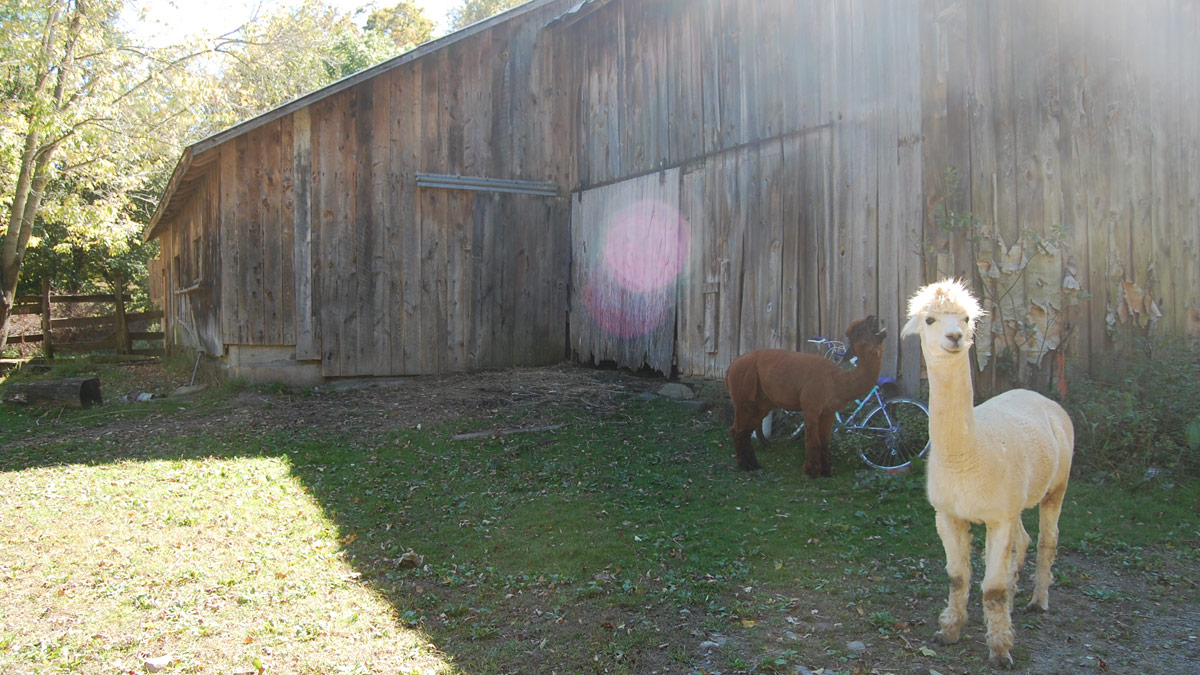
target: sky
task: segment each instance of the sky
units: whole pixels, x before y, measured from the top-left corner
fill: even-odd
[[[181,41],[190,36],[202,33],[212,36],[221,35],[240,27],[257,14],[266,14],[281,6],[296,4],[299,0],[133,0],[134,11],[129,13],[130,28],[150,44],[162,46]],[[459,4],[462,0],[415,0],[427,16],[436,22],[435,37],[448,32],[449,26],[446,14],[453,7]],[[388,0],[325,0],[326,3],[348,12],[370,5],[389,6]]]

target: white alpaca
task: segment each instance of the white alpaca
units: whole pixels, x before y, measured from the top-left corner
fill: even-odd
[[[1054,402],[1030,390],[1011,390],[973,408],[973,388],[968,355],[980,306],[961,283],[948,280],[921,288],[909,302],[909,319],[901,335],[918,334],[928,373],[931,449],[928,457],[927,495],[936,512],[936,527],[946,552],[950,589],[947,607],[939,617],[940,629],[934,638],[944,644],[956,643],[966,618],[970,579],[970,522],[986,525],[985,570],[982,587],[990,660],[994,666],[1010,667],[1013,638],[1011,608],[1019,571],[1031,540],[1021,521],[1022,510],[1041,504],[1035,586],[1028,610],[1048,611],[1048,591],[1058,538],[1058,521],[1068,481],[1073,450],[1073,426],[1065,410]]]

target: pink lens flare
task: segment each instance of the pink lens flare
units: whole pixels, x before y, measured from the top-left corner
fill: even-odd
[[[611,219],[603,246],[602,261],[609,275],[624,288],[639,293],[646,293],[660,290],[672,283],[686,262],[690,251],[690,226],[677,209],[664,203],[652,200],[643,200],[618,210]]]

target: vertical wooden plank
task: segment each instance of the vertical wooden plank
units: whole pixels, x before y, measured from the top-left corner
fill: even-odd
[[[261,129],[247,134],[247,149],[244,159],[248,183],[246,187],[246,221],[243,241],[246,247],[242,250],[243,276],[246,282],[244,289],[248,311],[243,314],[242,319],[247,325],[247,344],[266,345],[267,305],[267,292],[266,261],[267,256],[265,223],[266,213],[267,172],[265,166],[265,133]]]
[[[221,144],[219,164],[220,215],[218,221],[218,239],[221,281],[220,288],[220,317],[221,343],[238,343],[239,312],[238,307],[240,279],[238,260],[237,197],[238,193],[236,141]],[[169,264],[169,258],[163,261]]]
[[[296,310],[295,293],[296,283],[295,260],[295,159],[294,114],[283,117],[280,121],[279,158],[279,179],[280,211],[278,218],[280,235],[280,315],[278,340],[280,345],[295,345]]]
[[[261,345],[282,345],[282,310],[283,280],[282,265],[284,252],[280,220],[282,195],[279,175],[281,152],[281,126],[278,120],[256,131],[261,169],[260,196],[260,216],[262,257],[260,282],[262,286],[262,333],[258,337]]]
[[[722,0],[702,0],[702,8],[697,27],[697,37],[701,75],[700,105],[702,109],[703,149],[705,153],[710,153],[722,146],[723,130],[726,124],[722,117],[722,69],[726,53],[731,47],[718,38],[721,33]]]
[[[502,274],[508,258],[498,248],[496,239],[497,231],[498,199],[496,195],[480,195],[474,201],[471,246],[473,254],[471,270],[473,307],[472,312],[475,322],[474,341],[470,348],[473,367],[482,368],[504,367],[504,360],[497,353],[497,342],[493,336],[505,320],[500,294],[503,284]]]
[[[906,317],[908,299],[922,284],[921,256],[917,248],[922,230],[924,202],[921,187],[924,148],[921,133],[921,101],[922,75],[920,67],[920,18],[918,13],[901,4],[896,22],[898,33],[895,59],[900,89],[897,114],[899,198],[897,220],[902,244],[898,277],[891,296],[881,295],[880,304],[891,302],[897,309],[896,324],[889,324],[891,338],[897,346],[899,362],[897,372],[902,390],[911,395],[917,395],[920,385],[921,352],[917,340],[901,339],[900,330]]]
[[[414,174],[407,174],[402,187],[402,203],[405,209],[404,223],[401,232],[403,259],[401,264],[403,309],[403,341],[402,358],[406,375],[430,372],[423,351],[424,344],[436,335],[427,333],[421,315],[422,283],[421,254],[421,232],[422,228],[420,202]],[[426,136],[424,132],[427,118],[437,119],[436,96],[436,85],[433,90],[434,100],[427,100],[423,97],[429,92],[424,80],[425,67],[421,61],[411,64],[411,83],[406,94],[402,93],[400,99],[406,102],[399,121],[404,162],[413,172],[429,170],[425,150]],[[437,75],[430,75],[435,84]]]
[[[494,164],[493,143],[500,156],[508,156],[508,137],[494,132],[498,109],[505,110],[512,93],[506,89],[493,89],[493,73],[498,66],[502,73],[507,60],[507,48],[494,53],[492,44],[494,30],[482,33],[466,47],[465,61],[456,65],[461,74],[460,95],[463,152],[462,171],[463,175],[484,176],[512,176],[512,174]]]
[[[803,278],[807,223],[804,218],[804,196],[808,179],[803,152],[805,137],[794,137],[783,140],[778,179],[778,210],[780,261],[780,331],[779,344],[782,349],[799,350],[804,343],[801,315],[803,304],[802,282]]]
[[[348,184],[353,213],[348,215],[347,224],[354,253],[349,272],[354,280],[353,315],[356,320],[353,328],[348,331],[348,338],[354,346],[347,355],[347,374],[371,375],[377,362],[379,328],[382,301],[377,287],[382,283],[382,264],[375,246],[376,204],[373,163],[375,112],[375,79],[370,79],[354,88],[355,96],[352,114],[347,123],[353,136],[348,144],[351,153],[347,158],[353,165],[353,178]]]
[[[1177,299],[1174,306],[1182,324],[1178,333],[1190,339],[1200,337],[1200,295],[1195,289],[1200,288],[1200,262],[1196,253],[1200,248],[1200,200],[1184,197],[1200,195],[1200,172],[1193,169],[1200,165],[1200,121],[1193,112],[1200,106],[1200,73],[1190,65],[1200,61],[1200,46],[1192,36],[1200,32],[1200,8],[1194,3],[1178,3],[1174,8],[1170,25],[1174,27],[1169,39],[1172,48],[1168,58],[1174,74],[1170,111],[1174,116],[1169,125],[1172,138],[1185,139],[1184,143],[1172,144],[1172,168],[1170,172],[1173,187],[1170,220],[1174,227],[1169,245],[1173,285]]]
[[[783,348],[787,346],[784,340],[783,264],[783,190],[786,184],[784,177],[784,149],[782,140],[775,140],[763,144],[759,159],[759,190],[757,227],[761,229],[760,243],[762,247],[759,251],[760,261],[757,267],[760,312],[764,320],[760,332],[760,341],[764,346],[772,348]]]
[[[705,262],[710,254],[707,230],[704,226],[704,172],[702,167],[694,166],[681,172],[680,199],[680,216],[689,223],[691,242],[690,254],[680,274],[677,286],[676,319],[676,358],[678,374],[682,376],[705,376],[704,362],[708,350],[706,335],[709,343],[714,339],[712,323],[715,323],[715,293],[708,292],[705,276]],[[705,312],[706,299],[711,307],[712,316]]]
[[[45,358],[53,358],[54,351],[51,326],[52,325],[51,281],[48,275],[42,278],[41,311],[42,349]]]
[[[442,220],[446,212],[446,191],[433,189],[419,190],[421,238],[420,243],[420,280],[419,315],[425,339],[419,350],[423,373],[444,373],[447,348],[447,326],[445,317],[446,289],[446,258],[444,246],[444,228]]]
[[[945,207],[958,213],[972,212],[970,184],[971,167],[970,146],[970,99],[974,87],[969,69],[969,50],[967,28],[968,5],[960,0],[948,2],[937,18],[945,61],[945,162],[939,169],[940,193]],[[939,276],[955,276],[970,280],[975,279],[975,252],[970,235],[958,233],[948,237],[949,258],[944,269],[939,269]],[[946,180],[946,169],[953,169],[960,181],[956,187]]]
[[[323,351],[330,376],[352,375],[351,364],[356,347],[357,323],[356,284],[354,258],[354,193],[355,178],[354,133],[356,113],[354,90],[350,89],[331,98],[328,119],[330,139],[326,157],[332,173],[328,207],[330,216],[327,227],[322,229],[323,244],[327,252],[323,257],[326,262],[324,280],[327,287],[328,306],[324,308],[326,318]]]
[[[409,130],[414,124],[414,117],[418,118],[416,125],[419,129],[419,111],[412,100],[413,72],[412,65],[390,71],[388,81],[391,91],[391,105],[388,135],[386,183],[387,217],[384,235],[385,262],[387,270],[389,308],[387,330],[389,337],[389,372],[400,375],[408,374],[404,356],[406,348],[405,297],[406,256],[404,232],[412,227],[412,193],[415,189],[415,165],[410,157],[413,141]]]
[[[718,343],[718,355],[714,366],[723,373],[730,363],[741,353],[741,315],[743,250],[745,234],[745,222],[739,216],[740,212],[738,206],[742,202],[739,178],[740,155],[736,153],[723,153],[715,158],[721,163],[711,174],[709,193],[713,195],[713,217],[718,225],[716,250],[721,252],[713,262],[711,274],[718,279],[720,306],[718,312],[718,322],[721,328]]]
[[[911,82],[903,78],[903,54],[899,49],[904,37],[903,22],[894,0],[890,0],[877,9],[877,21],[887,28],[881,32],[875,50],[876,105],[877,109],[875,124],[877,129],[876,162],[878,206],[877,225],[878,229],[876,254],[878,275],[865,311],[877,315],[882,325],[890,329],[891,339],[884,345],[882,375],[891,377],[896,375],[898,362],[897,346],[902,304],[896,301],[897,288],[901,285],[901,268],[910,262],[903,259],[907,244],[900,196],[909,186],[903,185],[899,172],[900,134],[899,130],[901,101],[910,91]]]
[[[296,111],[293,116],[293,229],[295,284],[295,339],[297,360],[310,360],[320,358],[320,347],[315,339],[314,304],[314,283],[313,228],[315,220],[319,215],[313,207],[314,189],[315,184],[313,158],[312,107],[305,107]]]
[[[876,284],[876,234],[878,230],[877,177],[875,164],[871,155],[877,147],[874,97],[877,78],[874,55],[879,24],[870,19],[874,7],[852,2],[851,31],[851,69],[848,74],[853,80],[851,99],[853,114],[846,135],[848,139],[847,160],[849,167],[848,202],[844,220],[839,220],[838,273],[839,286],[834,293],[843,299],[837,305],[841,315],[834,328],[840,337],[850,322],[868,313],[868,304],[873,309]]]
[[[1082,15],[1084,35],[1084,60],[1083,67],[1085,88],[1082,96],[1087,123],[1087,140],[1086,153],[1081,153],[1081,163],[1085,170],[1087,191],[1085,202],[1088,209],[1087,263],[1088,271],[1087,286],[1092,297],[1088,324],[1095,326],[1105,326],[1109,308],[1116,309],[1113,301],[1119,299],[1112,295],[1107,281],[1110,220],[1107,206],[1109,193],[1107,163],[1113,156],[1108,134],[1104,126],[1107,102],[1098,89],[1104,78],[1097,77],[1094,81],[1087,75],[1092,72],[1106,72],[1110,65],[1104,46],[1110,38],[1103,25],[1099,23],[1099,13],[1084,11]],[[1107,352],[1108,340],[1099,333],[1093,336],[1093,350],[1103,343]]]
[[[473,267],[471,236],[473,232],[473,193],[468,191],[448,191],[446,197],[446,211],[443,232],[445,241],[446,261],[446,357],[443,369],[452,372],[464,371],[470,367],[468,349],[473,324],[471,271]]]
[[[249,133],[236,139],[238,180],[236,189],[238,206],[237,223],[239,314],[237,318],[237,343],[242,344],[259,344],[257,338],[262,334],[262,326],[261,227],[259,200],[261,181],[261,167],[258,162],[257,137]]]
[[[392,279],[396,272],[390,263],[389,238],[395,216],[391,190],[391,182],[394,170],[391,160],[391,138],[392,120],[396,113],[393,100],[392,71],[375,77],[373,91],[372,116],[370,122],[370,177],[372,217],[369,222],[370,270],[373,279],[370,298],[371,316],[372,350],[364,364],[364,369],[375,375],[393,375],[401,372],[392,369],[391,358],[392,347],[391,314],[394,303],[391,294]]]
[[[340,124],[333,99],[325,99],[314,104],[312,117],[313,137],[314,192],[313,206],[315,218],[313,231],[314,273],[313,287],[314,291],[315,336],[319,334],[321,338],[314,343],[319,347],[323,375],[330,376],[337,374],[335,359],[340,333],[337,328],[339,300],[336,295],[337,287],[336,271],[337,240],[335,236],[337,206],[336,189],[340,172],[337,153]]]
[[[759,279],[756,273],[765,248],[765,238],[759,221],[760,189],[758,178],[760,165],[757,146],[752,146],[744,152],[732,153],[740,156],[736,165],[736,172],[732,176],[741,199],[731,204],[729,210],[740,230],[738,250],[731,251],[733,260],[733,274],[740,288],[737,321],[738,331],[736,352],[743,353],[765,346],[766,339],[761,335],[765,324],[764,309],[759,301]]]
[[[537,304],[540,299],[536,296],[537,284],[536,268],[540,261],[535,257],[536,245],[532,235],[534,224],[531,220],[528,201],[514,195],[503,195],[500,200],[506,203],[505,211],[512,216],[511,239],[509,253],[513,261],[512,290],[513,305],[508,313],[514,320],[512,328],[512,365],[530,365],[534,362],[531,347]]]
[[[1068,244],[1070,251],[1066,261],[1066,270],[1079,285],[1087,285],[1089,276],[1088,246],[1090,226],[1087,193],[1087,167],[1090,155],[1090,134],[1086,106],[1086,68],[1084,47],[1085,41],[1085,0],[1064,0],[1061,6],[1062,35],[1059,54],[1059,78],[1061,90],[1061,120],[1060,153],[1064,195],[1063,224],[1068,230]],[[1073,338],[1067,347],[1069,355],[1082,357],[1084,366],[1096,357],[1092,322],[1088,320],[1089,300],[1082,307],[1066,309],[1066,316],[1074,328]]]

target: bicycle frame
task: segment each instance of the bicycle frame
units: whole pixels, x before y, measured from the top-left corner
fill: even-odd
[[[835,417],[836,421],[835,428],[840,430],[845,428],[856,429],[864,429],[863,425],[852,426],[851,423],[855,421],[858,415],[872,402],[877,406],[882,406],[884,401],[880,393],[879,385],[875,384],[872,388],[862,399],[856,399],[856,407],[853,412],[848,414],[844,420],[840,411],[835,412]]]

